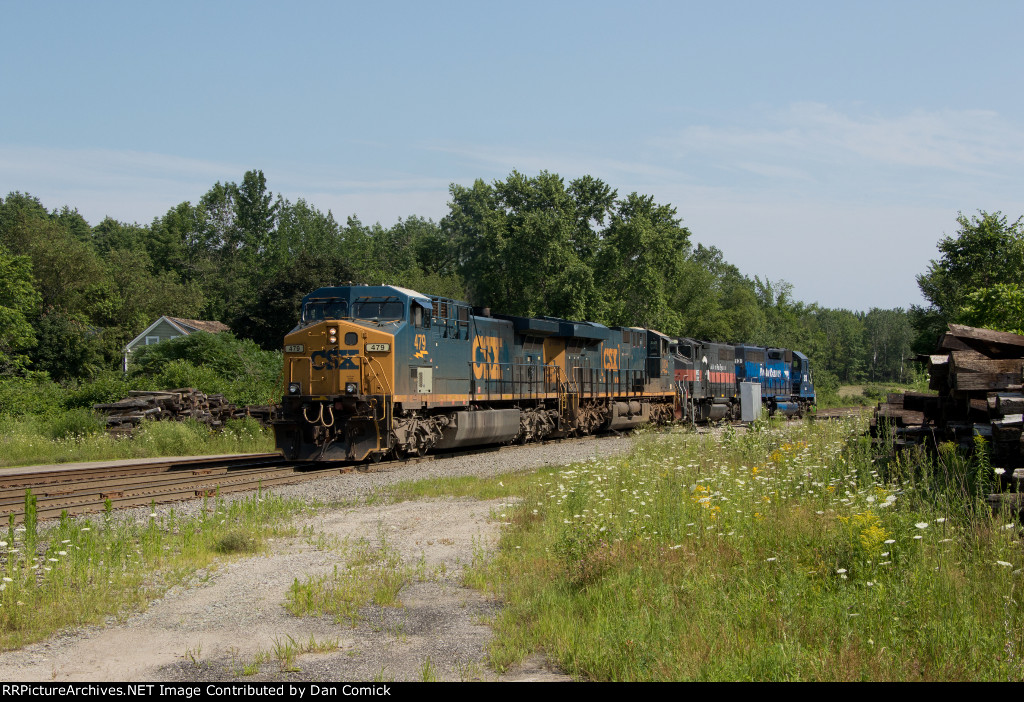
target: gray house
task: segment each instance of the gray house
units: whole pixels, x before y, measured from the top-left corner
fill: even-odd
[[[223,331],[229,331],[229,327],[222,323],[217,321],[194,320],[162,316],[138,336],[126,345],[124,350],[123,371],[127,372],[129,355],[135,347],[154,344],[180,336],[189,335],[195,332],[217,333]]]

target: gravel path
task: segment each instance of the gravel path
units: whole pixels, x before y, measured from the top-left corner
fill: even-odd
[[[537,657],[501,678],[486,666],[485,647],[491,636],[487,623],[501,604],[459,584],[463,567],[497,543],[503,500],[442,499],[322,510],[305,524],[306,536],[274,542],[269,554],[231,561],[211,573],[200,573],[191,587],[176,588],[128,621],[69,632],[48,641],[0,654],[0,681],[139,681],[300,680],[309,681],[418,680],[432,676],[442,680],[568,680]],[[332,617],[294,617],[282,607],[293,580],[328,573],[344,565],[343,544],[363,539],[379,547],[384,542],[422,575],[402,590],[400,608],[364,607],[357,626],[335,622]],[[276,494],[313,498],[326,503],[355,504],[380,487],[399,481],[455,475],[489,476],[628,451],[632,440],[618,437],[497,451],[373,473],[341,475],[275,489]],[[337,643],[337,649],[327,653],[303,653],[296,658],[293,671],[284,671],[277,659],[262,663],[256,673],[244,669],[259,658],[291,643],[304,644],[311,640]],[[199,509],[199,502],[174,505],[177,512]]]

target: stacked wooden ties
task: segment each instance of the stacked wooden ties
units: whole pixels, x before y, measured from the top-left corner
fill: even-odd
[[[1024,376],[1024,336],[952,324],[940,340],[936,353],[919,358],[927,363],[930,377],[929,387],[937,393],[912,393],[890,394],[885,403],[880,403],[871,422],[871,435],[877,438],[882,434],[884,425],[890,427],[897,446],[952,441],[967,447],[974,445],[975,436],[982,436],[990,445],[992,465],[1008,469],[1024,466],[1021,440],[1024,415],[1024,394],[1021,389]]]
[[[129,433],[139,425],[143,419],[181,421],[187,418],[192,418],[215,429],[222,428],[227,419],[252,416],[265,425],[269,423],[272,408],[259,406],[239,407],[226,401],[221,394],[207,395],[193,388],[182,388],[168,391],[129,391],[129,397],[113,403],[97,404],[92,408],[108,415],[106,420],[108,433],[121,434]]]

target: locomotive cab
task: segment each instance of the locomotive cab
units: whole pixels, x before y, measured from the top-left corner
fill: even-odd
[[[802,410],[808,410],[814,405],[816,400],[812,374],[808,357],[800,352],[794,351],[793,356],[791,377],[793,385],[793,392],[794,398],[800,405]]]
[[[392,448],[389,427],[396,387],[395,354],[401,343],[409,341],[413,329],[429,324],[429,299],[401,288],[389,287],[354,286],[322,288],[303,298],[299,323],[284,339],[284,397],[282,403],[282,416],[275,426],[278,447],[287,458],[302,460],[333,458],[357,460],[382,456]]]

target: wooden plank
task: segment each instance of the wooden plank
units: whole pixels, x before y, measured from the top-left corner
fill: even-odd
[[[968,402],[968,406],[971,411],[984,414],[988,414],[988,403],[986,398],[971,398]]]
[[[952,334],[946,333],[941,338],[938,347],[940,351],[965,350],[974,350],[972,347]]]
[[[961,391],[982,390],[1008,390],[1021,388],[1021,373],[982,373],[962,373],[955,376],[953,385],[954,389]]]
[[[940,400],[939,396],[934,393],[908,392],[904,394],[903,405],[905,409],[928,412],[931,409],[938,407]]]
[[[875,416],[876,422],[887,421],[894,423],[897,426],[912,426],[924,424],[925,419],[923,412],[910,411],[899,408],[888,408],[880,406],[876,412]]]
[[[996,411],[1003,416],[1018,413],[1024,413],[1024,397],[1001,394],[997,396],[996,405]]]
[[[1024,348],[1024,336],[1008,332],[1003,332],[954,324],[949,324],[949,334],[958,339],[965,340],[978,341],[1006,346],[1012,346]]]
[[[961,362],[973,359],[981,360],[990,358],[985,354],[975,350],[955,350],[950,352],[948,357],[951,362],[961,361]]]
[[[142,396],[165,397],[171,397],[180,398],[180,392],[162,391],[151,391],[129,390],[128,392],[129,396]]]
[[[953,352],[951,365],[954,373],[972,372],[989,373],[1017,373],[1019,376],[1024,368],[1024,359],[990,359],[980,356],[976,357],[966,355],[966,352]]]

